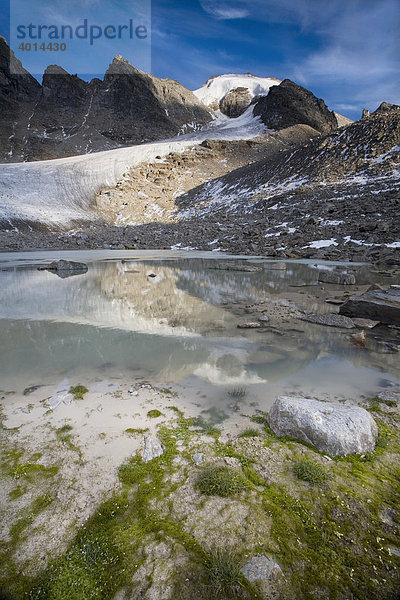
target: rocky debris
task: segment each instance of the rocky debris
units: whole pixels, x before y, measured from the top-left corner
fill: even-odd
[[[258,320],[262,323],[270,322],[268,321],[270,320],[268,316],[264,315],[260,317],[259,318]]]
[[[336,327],[350,329],[355,327],[355,324],[352,319],[335,313],[331,313],[323,315],[307,315],[301,318],[304,321],[332,327]]]
[[[67,261],[62,259],[58,261],[54,261],[48,265],[42,267],[38,267],[38,270],[45,270],[56,273],[60,278],[65,278],[86,273],[88,270],[87,264],[83,263],[71,261]]]
[[[157,457],[161,456],[164,452],[163,446],[158,438],[148,435],[144,437],[144,449],[142,457],[144,462],[148,462]]]
[[[278,563],[264,555],[254,555],[248,563],[245,564],[241,569],[242,574],[252,583],[258,580],[268,580],[278,575],[283,575],[282,570],[278,564]]]
[[[376,114],[365,120],[353,123],[339,131],[315,138],[308,142],[232,172],[184,194],[177,199],[181,208],[178,217],[182,220],[195,219],[207,226],[212,220],[236,222],[235,243],[228,240],[223,244],[233,250],[236,246],[249,254],[254,253],[285,258],[321,258],[346,260],[347,256],[356,261],[375,262],[379,260],[382,267],[400,266],[400,213],[399,206],[400,190],[398,141],[400,137],[400,115],[397,110]]]
[[[237,325],[237,328],[242,329],[254,329],[262,327],[260,322],[244,322],[246,323],[241,323]]]
[[[318,271],[318,282],[333,284],[344,285],[355,285],[356,280],[354,275],[350,273],[344,273],[336,271],[324,271]]]
[[[0,43],[0,104],[1,108],[0,123],[0,160],[8,162],[27,160],[40,160],[68,156],[147,142],[172,137],[184,131],[190,131],[212,120],[210,111],[188,90],[175,81],[166,79],[158,79],[135,68],[120,56],[116,56],[106,73],[103,81],[97,79],[87,82],[55,65],[46,68],[41,85],[25,71],[11,52],[11,59],[17,67],[18,75],[10,74],[9,63],[10,50],[2,37]]]
[[[253,100],[255,104],[254,113],[256,116],[260,116],[262,121],[268,128],[275,129],[280,129],[298,124],[305,124],[310,126],[322,133],[327,133],[337,128],[338,124],[334,113],[328,110],[323,100],[315,97],[311,92],[286,78],[280,85],[271,87],[267,96],[258,97]]]
[[[205,463],[204,453],[199,452],[194,454],[193,453],[192,459],[194,463],[198,466],[199,466]]]
[[[353,322],[356,326],[357,327],[364,329],[371,329],[379,325],[379,321],[377,321],[369,319],[357,318],[352,318]]]
[[[341,315],[345,315],[349,317],[359,317],[379,321],[385,324],[400,325],[400,290],[392,288],[385,291],[377,290],[368,291],[360,296],[355,296],[351,297],[340,307],[339,311]]]
[[[281,396],[275,401],[268,415],[268,422],[272,430],[279,436],[289,436],[313,445],[320,451],[332,456],[373,452],[378,433],[378,428],[370,413],[358,406],[347,406],[328,403],[306,398]]]
[[[219,107],[222,113],[231,118],[236,118],[242,115],[245,111],[250,105],[252,100],[252,96],[247,88],[243,87],[239,87],[229,91],[219,103]]]
[[[395,402],[400,405],[400,390],[395,389],[397,390],[386,390],[378,394],[378,398],[384,401],[385,402]]]
[[[362,117],[360,118],[364,119],[370,117],[371,114],[369,110],[364,108],[362,111]]]
[[[68,406],[71,402],[73,397],[70,393],[70,385],[68,379],[65,379],[59,383],[56,389],[52,395],[49,401],[48,405],[51,410],[53,410],[59,406],[62,402]]]

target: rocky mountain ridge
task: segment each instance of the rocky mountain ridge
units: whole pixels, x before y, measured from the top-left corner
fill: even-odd
[[[106,72],[104,80],[94,79],[88,83],[75,75],[71,75],[57,65],[51,65],[45,70],[42,86],[25,70],[8,47],[5,40],[0,38],[0,97],[1,113],[0,160],[4,162],[17,162],[70,156],[173,137],[183,132],[194,130],[212,120],[210,112],[192,93],[175,81],[159,79],[138,70],[120,56],[116,57]]]
[[[256,77],[250,74],[238,75],[231,74],[210,78],[202,88],[192,93],[174,80],[156,78],[137,69],[121,56],[117,55],[107,70],[103,80],[95,79],[88,82],[70,74],[58,65],[49,65],[45,70],[41,85],[24,69],[8,46],[4,38],[0,38],[0,162],[17,162],[60,158],[151,142],[198,130],[215,118],[217,109],[230,118],[240,117],[253,103],[254,112],[269,129],[281,129],[298,124],[306,124],[323,133],[337,127],[338,122],[334,114],[329,112],[324,103],[307,90],[288,80],[281,82],[277,79]]]

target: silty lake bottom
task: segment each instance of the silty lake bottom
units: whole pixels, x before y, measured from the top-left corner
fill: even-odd
[[[399,383],[398,331],[380,328],[368,333],[370,340],[367,349],[357,347],[350,337],[355,331],[309,323],[301,319],[309,313],[337,312],[338,308],[325,302],[326,298],[364,289],[373,282],[391,284],[394,280],[371,272],[372,266],[348,264],[341,267],[356,273],[357,286],[339,286],[317,283],[319,270],[333,269],[334,264],[311,261],[278,263],[255,258],[234,258],[216,253],[126,252],[90,252],[0,254],[0,389],[21,394],[28,388],[41,385],[50,391],[67,378],[72,386],[80,384],[89,387],[102,382],[133,384],[140,382],[156,386],[169,386],[187,399],[214,413],[232,412],[232,390],[246,390],[245,402],[257,403],[260,409],[267,410],[278,395],[303,395],[320,399],[344,401],[377,395],[381,390]],[[40,271],[37,267],[59,257],[88,263],[88,273],[64,278],[48,271]],[[257,321],[262,327],[243,330],[237,326]],[[254,267],[254,273],[240,270],[243,265]]]
[[[372,284],[398,284],[392,272],[380,273],[371,265],[300,261],[277,262],[255,257],[234,257],[219,253],[156,251],[78,251],[0,254],[0,404],[1,414],[0,549],[0,591],[18,599],[93,600],[257,598],[301,600],[320,597],[393,600],[399,587],[399,408],[395,401],[370,400],[381,394],[396,394],[400,387],[398,329],[380,326],[366,330],[366,342],[361,348],[353,336],[362,331],[313,324],[304,320],[309,315],[339,311],[335,302],[364,291]],[[277,396],[285,394],[362,406],[370,410],[381,431],[375,454],[333,460],[297,442],[274,438],[264,417]],[[221,579],[220,560],[232,574],[254,557],[270,575],[254,585],[240,575]],[[88,272],[67,277],[38,268],[60,258],[87,263]],[[355,275],[356,285],[346,286],[318,283],[318,273],[336,268]],[[313,462],[311,482],[295,476],[295,466],[304,459]],[[200,488],[199,479],[222,467],[228,480],[206,480]],[[143,463],[146,450],[162,456]]]

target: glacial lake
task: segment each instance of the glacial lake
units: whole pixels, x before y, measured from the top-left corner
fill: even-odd
[[[367,348],[358,348],[351,337],[357,330],[348,330],[314,324],[302,320],[303,313],[322,313],[339,310],[324,300],[331,295],[342,295],[355,289],[317,283],[319,269],[333,269],[334,264],[312,261],[291,261],[279,262],[253,257],[233,257],[220,253],[157,251],[100,251],[0,253],[0,391],[22,395],[26,388],[42,385],[55,387],[67,378],[71,385],[92,385],[103,382],[167,387],[210,411],[243,410],[242,395],[249,405],[266,410],[279,394],[300,395],[326,400],[349,401],[373,396],[387,388],[400,385],[399,330],[381,327],[367,332]],[[62,258],[88,264],[88,273],[64,278],[37,267]],[[394,282],[384,275],[371,272],[372,266],[350,264],[341,267],[356,273],[359,289],[377,281],[389,285]],[[262,328],[242,329],[237,326],[249,322],[261,322]],[[256,268],[255,272],[243,271],[243,264]]]

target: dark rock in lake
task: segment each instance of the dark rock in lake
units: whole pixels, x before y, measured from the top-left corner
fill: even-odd
[[[62,259],[58,261],[54,261],[48,265],[38,268],[38,270],[46,270],[54,273],[61,278],[65,278],[86,273],[88,270],[87,264],[83,263],[68,261]]]
[[[385,324],[400,325],[400,290],[392,288],[386,291],[378,290],[374,290],[368,291],[360,296],[350,297],[339,309],[340,314],[350,317],[359,317],[379,321]]]

